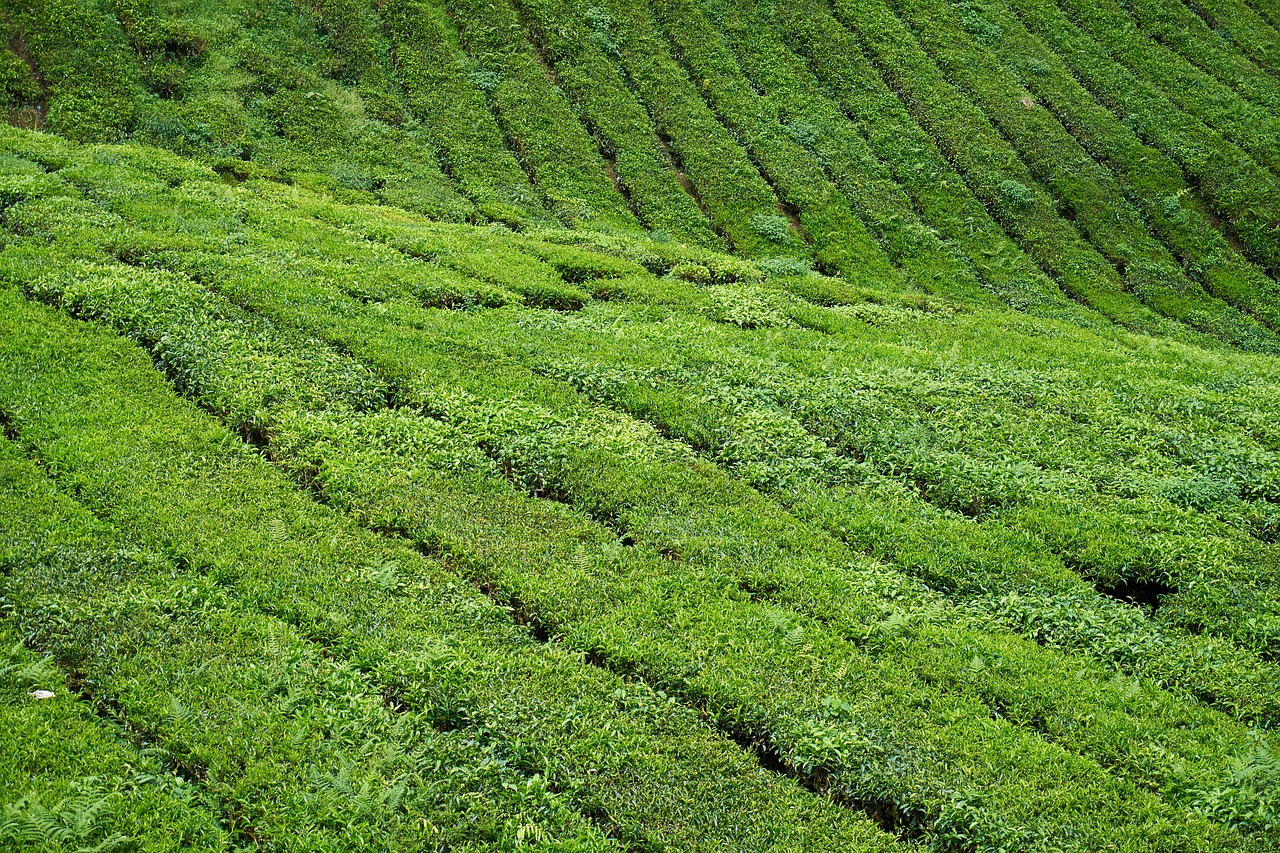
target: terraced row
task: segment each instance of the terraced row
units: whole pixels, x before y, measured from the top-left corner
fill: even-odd
[[[893,843],[870,822],[759,769],[754,760],[660,693],[589,666],[559,644],[539,645],[480,594],[413,550],[362,532],[306,497],[223,428],[175,397],[140,351],[98,330],[61,319],[4,291],[2,402],[15,444],[5,444],[6,602],[28,641],[66,666],[107,714],[127,724],[210,805],[237,842],[278,849],[337,849],[431,845],[433,849],[626,849],[657,844],[805,848],[814,843],[887,850]]]
[[[834,540],[749,488],[770,485],[748,471],[745,483],[693,455],[722,444],[665,440],[643,423],[590,404],[569,383],[537,376],[566,353],[549,345],[533,358],[520,352],[550,328],[570,339],[576,326],[603,342],[622,324],[693,322],[699,334],[716,332],[698,313],[764,329],[725,336],[717,377],[757,338],[793,361],[801,382],[824,375],[797,356],[814,338],[790,345],[769,328],[799,316],[839,343],[880,332],[847,312],[822,308],[763,285],[700,289],[614,259],[528,241],[512,243],[540,279],[493,263],[491,236],[256,185],[251,193],[223,188],[198,172],[114,150],[32,178],[11,196],[5,220],[17,233],[2,255],[7,280],[77,316],[103,320],[144,345],[173,381],[337,510],[442,560],[561,646],[668,693],[839,801],[869,805],[899,829],[952,845],[1018,843],[1026,849],[1109,843],[1136,850],[1253,844],[1206,820],[1205,790],[1220,784],[1248,729],[1176,689],[1170,693],[1143,679],[1117,679],[1099,663],[1027,642],[923,589],[891,567],[861,559]],[[412,630],[448,617],[400,592],[400,568],[387,577],[386,561],[316,578],[300,601],[334,601],[308,614],[266,597],[304,581],[288,574],[248,582],[249,568],[223,573],[218,559],[187,559],[193,565],[358,666],[375,688],[408,683],[395,649],[424,647]],[[21,440],[102,514],[144,512],[109,477],[122,463],[56,443],[39,435],[111,407],[89,402],[75,419],[55,402],[76,394],[77,358],[41,351],[72,335],[70,327],[14,300],[8,412]],[[515,307],[462,313],[423,308],[423,301],[463,306],[520,302],[576,309],[575,292],[625,301],[562,316]],[[1244,649],[1181,638],[1189,657],[1216,648],[1239,674],[1260,666]],[[230,548],[193,528],[150,535],[152,545]],[[613,803],[606,812],[632,814],[639,834],[665,807]],[[103,422],[85,430],[107,444],[143,430]],[[246,537],[244,548],[295,539],[291,526]],[[683,379],[671,376],[672,396],[650,398],[653,413],[680,405]],[[395,545],[412,578],[443,575]],[[1176,378],[1191,350],[1176,348],[1177,358],[1148,369]],[[259,503],[244,508],[245,518],[278,518],[282,511]],[[816,300],[824,280],[811,277],[791,285]],[[849,485],[896,486],[873,469]],[[567,788],[566,814],[595,814]],[[1248,718],[1269,712],[1231,701],[1221,704]],[[539,729],[518,744],[564,743]],[[505,695],[482,666],[467,675]],[[184,504],[221,506],[194,489]],[[401,257],[367,238],[387,241],[417,258]],[[714,414],[724,404],[714,396],[696,415]],[[1267,631],[1265,592],[1254,622]],[[335,614],[369,612],[368,626]],[[498,286],[533,281],[529,295]],[[820,475],[807,479],[819,491],[834,484]],[[339,604],[359,592],[375,604]],[[565,282],[557,270],[576,270],[578,286]],[[907,345],[884,341],[882,359]],[[33,141],[24,154],[51,161]],[[717,454],[730,471],[745,460]],[[1152,762],[1153,749],[1177,761]]]
[[[655,0],[645,3],[504,0],[479,7],[470,2],[323,0],[265,10],[248,3],[216,13],[192,2],[161,15],[122,0],[107,14],[78,0],[53,0],[57,15],[18,4],[7,22],[18,36],[40,28],[24,45],[48,90],[51,123],[91,138],[114,98],[131,103],[120,130],[136,121],[138,139],[218,155],[225,173],[248,177],[265,168],[351,199],[376,198],[446,218],[501,222],[519,228],[551,222],[610,233],[649,232],[706,247],[730,247],[780,273],[810,265],[880,289],[921,290],[981,305],[991,293],[1019,310],[1098,321],[1062,294],[1130,329],[1196,340],[1203,334],[1251,351],[1277,352],[1276,271],[1280,266],[1279,86],[1274,72],[1275,26],[1239,0],[1185,5],[1097,0],[986,0],[727,4],[719,0]],[[249,143],[251,121],[217,113],[231,101],[264,113],[259,122],[276,136]],[[319,27],[329,39],[299,50],[296,32]],[[88,98],[93,75],[109,68],[117,80]],[[134,106],[130,92],[146,83],[161,96]],[[268,97],[244,97],[251,87],[227,69],[248,75]],[[100,31],[92,49],[74,34]]]

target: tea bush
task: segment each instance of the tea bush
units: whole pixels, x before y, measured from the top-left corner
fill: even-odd
[[[240,1],[16,0],[0,10],[0,465],[0,746],[0,845],[7,849],[436,850],[1272,851],[1277,846],[1275,728],[1280,719],[1280,421],[1276,153],[1280,24],[1266,3],[1213,0],[1170,6],[1143,0],[758,0]]]

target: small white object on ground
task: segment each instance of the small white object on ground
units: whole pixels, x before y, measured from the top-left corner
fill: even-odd
[[[54,698],[56,694],[51,691],[40,689],[31,691],[27,694],[38,700],[42,700]]]

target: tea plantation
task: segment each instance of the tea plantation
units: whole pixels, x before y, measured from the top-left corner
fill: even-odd
[[[1260,0],[0,0],[0,608],[0,851],[712,851],[1266,853],[1280,848],[1280,4]]]

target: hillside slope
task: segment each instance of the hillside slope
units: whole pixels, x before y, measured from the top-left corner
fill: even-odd
[[[8,126],[0,124],[0,606],[0,845],[6,849],[206,850],[1280,851],[1280,315],[1280,75],[1280,13],[1268,1],[872,0],[569,2],[565,0],[165,3],[3,0]]]
[[[452,221],[551,222],[612,232],[636,231],[761,259],[795,259],[857,282],[974,300],[997,298],[1019,308],[1062,317],[1076,300],[1132,330],[1176,334],[1182,325],[1251,350],[1275,353],[1280,322],[1280,142],[1276,77],[1280,32],[1241,1],[1163,8],[1147,1],[1129,10],[1102,0],[1048,0],[731,3],[715,0],[577,4],[563,0],[390,0],[373,5],[353,0],[140,3],[135,0],[5,2],[6,89],[12,121],[84,141],[133,140],[211,159],[224,174],[284,176],[307,187],[346,191]]]

